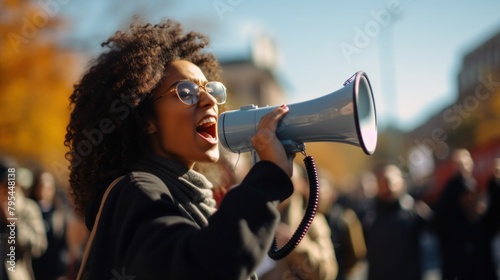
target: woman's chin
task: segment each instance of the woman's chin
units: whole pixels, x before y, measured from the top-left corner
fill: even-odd
[[[214,163],[218,161],[220,156],[219,149],[216,147],[205,152],[205,153],[202,160],[199,162],[208,163]]]

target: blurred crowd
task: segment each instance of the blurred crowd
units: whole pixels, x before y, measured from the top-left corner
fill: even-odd
[[[439,191],[431,184],[425,187],[415,184],[402,167],[388,161],[380,163],[357,178],[355,186],[347,191],[341,188],[333,176],[324,167],[317,167],[320,190],[320,198],[314,222],[301,243],[285,259],[274,261],[269,259],[262,264],[259,273],[262,279],[347,279],[351,280],[464,279],[500,280],[500,158],[496,159],[491,167],[490,180],[482,187],[474,177],[474,163],[470,153],[464,149],[457,149],[450,156],[453,172]],[[302,167],[295,165],[292,180],[296,188],[293,196],[283,203],[282,220],[276,235],[279,244],[288,241],[301,219],[308,199],[307,177]]]
[[[88,232],[81,218],[75,215],[72,204],[66,193],[65,189],[60,186],[52,172],[42,167],[28,167],[19,165],[17,161],[10,157],[3,156],[0,160],[0,219],[2,224],[1,229],[0,258],[3,264],[0,271],[0,279],[19,280],[37,279],[42,280],[60,280],[75,279],[81,257]]]
[[[500,158],[495,159],[487,185],[481,186],[474,177],[474,161],[466,149],[456,149],[450,157],[455,169],[434,200],[425,200],[426,192],[415,188],[400,166],[387,162],[378,164],[358,178],[356,186],[348,191],[341,189],[336,179],[323,167],[317,167],[320,192],[316,215],[307,232],[294,250],[282,260],[264,259],[257,272],[260,279],[348,279],[352,280],[431,279],[500,279]],[[45,168],[19,166],[15,159],[3,156],[0,163],[1,240],[0,257],[3,264],[0,279],[29,279],[56,280],[75,279],[88,232],[82,219],[74,214],[73,206],[64,188],[59,185],[53,173]],[[296,163],[292,179],[295,189],[294,194],[280,205],[281,221],[276,234],[277,246],[281,247],[290,239],[302,218],[309,196],[309,176],[305,168]],[[14,247],[16,274],[9,272],[9,259]],[[13,248],[9,242],[9,237],[15,234],[16,242]],[[15,190],[10,182],[15,168]],[[15,230],[8,226],[15,220]],[[15,213],[7,211],[15,205]],[[223,199],[223,194],[218,193],[218,200]],[[16,204],[8,204],[14,198]]]

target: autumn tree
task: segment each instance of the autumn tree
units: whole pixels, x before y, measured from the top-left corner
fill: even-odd
[[[0,119],[0,154],[7,154],[14,157],[21,163],[28,160],[34,160],[39,162],[52,170],[63,184],[67,175],[67,162],[64,157],[66,149],[63,145],[66,126],[69,118],[68,98],[78,72],[77,65],[78,56],[62,47],[59,36],[61,29],[66,25],[60,14],[63,1],[50,0],[46,1],[12,0],[0,0],[0,111],[2,115]]]

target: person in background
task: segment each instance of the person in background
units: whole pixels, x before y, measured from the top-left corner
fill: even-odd
[[[0,221],[1,225],[0,232],[0,279],[13,280],[28,280],[35,279],[32,267],[32,259],[41,256],[47,248],[47,241],[42,216],[39,208],[35,201],[25,197],[24,190],[16,185],[16,175],[17,163],[10,157],[4,156],[0,158]]]
[[[259,275],[259,280],[290,279],[327,280],[335,279],[338,271],[338,267],[332,242],[330,238],[331,232],[324,215],[322,211],[318,210],[307,232],[301,241],[289,255],[282,259],[277,261],[269,259],[263,265],[267,266],[267,271],[262,271]],[[279,248],[289,241],[292,236],[299,225],[304,215],[309,195],[309,183],[307,173],[304,167],[295,162],[292,180],[294,187],[294,193],[278,207],[282,216],[276,232],[276,240]],[[318,207],[324,207],[322,201],[320,201]]]
[[[451,158],[455,172],[448,180],[434,206],[436,219],[435,226],[440,245],[442,268],[442,279],[475,279],[492,280],[497,278],[494,266],[491,245],[495,229],[494,224],[498,224],[498,217],[492,219],[490,214],[494,207],[488,208],[486,201],[480,192],[476,181],[473,175],[474,162],[469,151],[465,149],[458,149],[453,151]]]
[[[354,186],[352,191],[345,197],[346,201],[344,204],[355,212],[359,220],[362,221],[365,215],[369,210],[373,209],[373,205],[375,202],[375,197],[378,190],[377,179],[375,175],[371,170],[366,170],[362,172]]]
[[[500,229],[500,157],[494,159],[493,163],[492,174],[489,179],[486,187],[488,203],[489,208],[488,208],[486,213],[485,218],[490,228],[489,230],[494,233],[498,233]]]
[[[340,192],[334,182],[333,178],[328,171],[323,169],[319,171],[320,191],[320,201],[318,211],[324,214],[331,230],[331,238],[338,266],[338,271],[337,280],[344,280],[349,278],[355,270],[357,265],[366,258],[366,246],[361,223],[354,211],[348,207],[339,203]]]
[[[69,265],[67,275],[67,279],[77,279],[78,274],[84,252],[85,247],[89,239],[89,232],[85,224],[84,218],[76,214],[74,211],[69,210],[66,212],[67,220],[67,234],[66,232],[68,247]],[[75,209],[70,200],[66,200],[68,209]]]
[[[485,218],[486,222],[490,225],[490,230],[493,234],[493,256],[494,264],[496,268],[498,278],[500,278],[500,157],[496,157],[493,161],[492,175],[491,175],[489,180],[488,180],[486,189],[489,202],[489,208],[486,213]]]
[[[367,212],[362,221],[367,250],[368,280],[398,280],[402,279],[409,280],[413,279],[418,280],[422,278],[420,243],[420,234],[432,216],[432,211],[424,202],[416,201],[407,193],[405,180],[398,166],[385,163],[374,168],[374,173],[377,179],[378,190],[375,198],[375,202],[372,209]]]
[[[33,199],[37,202],[41,210],[44,222],[48,245],[46,252],[40,256],[33,259],[33,268],[36,279],[41,280],[63,280],[67,274],[70,260],[68,253],[67,232],[67,219],[63,203],[57,193],[57,188],[55,178],[50,172],[45,171],[41,171],[36,174],[32,191]]]

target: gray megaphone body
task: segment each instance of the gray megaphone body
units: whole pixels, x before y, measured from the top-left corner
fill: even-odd
[[[375,150],[377,143],[377,124],[375,104],[370,83],[365,72],[359,71],[344,83],[344,87],[330,94],[307,101],[288,105],[289,111],[280,122],[275,134],[284,146],[287,153],[301,152],[305,149],[304,142],[339,142],[359,146],[367,155],[371,155]],[[277,106],[258,107],[254,105],[241,106],[240,110],[227,111],[221,114],[218,123],[218,136],[223,147],[235,153],[254,151],[250,139],[256,132],[261,117],[276,108]]]

